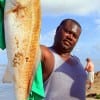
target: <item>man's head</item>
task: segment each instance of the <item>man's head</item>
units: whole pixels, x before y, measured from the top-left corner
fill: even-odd
[[[57,28],[55,36],[54,45],[55,46],[62,52],[69,53],[71,52],[75,45],[76,44],[81,32],[81,28],[80,24],[76,21],[72,19],[64,19]]]
[[[86,61],[89,62],[90,60],[90,58],[87,58]]]

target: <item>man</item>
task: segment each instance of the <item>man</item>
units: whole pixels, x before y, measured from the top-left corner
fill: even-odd
[[[41,46],[41,61],[42,65],[43,77],[45,92],[45,96],[44,100],[85,100],[85,91],[86,77],[86,73],[80,61],[76,56],[72,56],[71,53],[71,52],[76,44],[78,40],[82,30],[80,24],[76,21],[72,19],[64,19],[57,28],[54,40],[54,42],[53,46],[49,48],[42,45]],[[36,91],[34,92],[35,89],[34,88],[33,89],[34,85],[33,83],[32,88],[32,89],[30,93],[29,98],[28,100],[34,100],[34,98],[33,94],[38,91]],[[36,98],[38,98],[38,94],[35,98],[37,99],[35,100],[41,100]],[[32,82],[34,83],[34,81]]]
[[[85,69],[88,73],[88,79],[89,85],[88,89],[90,89],[92,87],[94,80],[94,65],[91,59],[89,58],[86,59],[87,63]]]
[[[57,28],[54,40],[54,43],[52,47],[48,48],[42,45],[41,46],[41,52],[42,58],[41,58],[43,74],[44,84],[45,92],[45,96],[46,94],[45,100],[85,100],[85,91],[86,75],[85,71],[80,61],[76,56],[72,56],[71,53],[71,52],[76,44],[78,40],[82,29],[81,28],[80,24],[76,21],[72,19],[64,19],[61,23]]]

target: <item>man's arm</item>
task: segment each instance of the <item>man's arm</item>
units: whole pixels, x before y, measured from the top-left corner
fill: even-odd
[[[90,63],[87,63],[85,69],[87,72],[88,70],[90,65],[88,64]]]
[[[51,73],[53,69],[54,63],[54,59],[53,55],[49,49],[50,48],[44,47],[46,46],[41,45],[41,60],[43,73],[43,79],[44,81],[47,80]]]

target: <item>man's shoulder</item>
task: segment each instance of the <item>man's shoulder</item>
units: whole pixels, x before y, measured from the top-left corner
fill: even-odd
[[[79,57],[78,57],[74,55],[71,56],[76,60],[80,62],[80,61]]]
[[[40,45],[40,48],[42,52],[50,52],[50,51],[48,47],[44,45]]]
[[[40,45],[41,50],[44,49],[42,50],[48,49],[48,47],[44,45]]]
[[[73,54],[72,58],[76,65],[77,64],[82,66],[82,64],[79,57],[78,57],[74,55]]]
[[[42,45],[40,45],[41,52],[43,56],[47,57],[52,55],[52,53],[50,49],[49,48],[49,47]]]

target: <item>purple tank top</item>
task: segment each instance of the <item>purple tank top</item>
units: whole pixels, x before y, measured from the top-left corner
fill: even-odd
[[[46,80],[44,84],[45,90],[45,96],[46,94],[45,100],[85,100],[85,91],[86,77],[86,73],[81,63],[80,64],[80,60],[75,56],[71,56],[70,60],[69,58],[69,63],[66,63],[59,55],[52,51],[53,54],[55,59],[55,63],[53,71],[48,79],[49,80]]]

